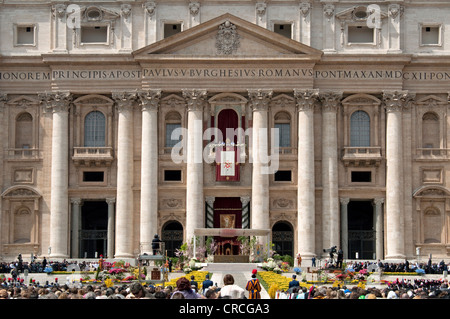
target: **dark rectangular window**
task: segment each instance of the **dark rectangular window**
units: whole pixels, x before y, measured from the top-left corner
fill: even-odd
[[[292,181],[292,172],[289,170],[278,170],[274,175],[274,181]]]
[[[104,180],[104,172],[102,171],[85,171],[87,172],[83,172],[83,182],[103,182]]]
[[[354,182],[371,182],[371,172],[369,171],[352,171],[351,174],[351,181]]]
[[[181,24],[164,24],[164,38],[165,38],[169,37],[173,35],[181,32]]]
[[[164,173],[164,180],[167,181],[181,181],[181,170],[165,170]]]
[[[278,34],[282,35],[288,38],[292,38],[292,25],[290,24],[275,24],[274,27],[274,32]]]
[[[81,29],[81,43],[106,43],[108,40],[108,27],[106,26],[82,26]]]

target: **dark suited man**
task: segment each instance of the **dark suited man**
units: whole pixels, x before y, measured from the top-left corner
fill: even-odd
[[[296,276],[295,273],[292,277],[292,279],[289,283],[289,288],[298,287],[300,287],[299,281],[296,280]]]
[[[343,264],[343,250],[341,249],[338,250],[337,261],[337,268],[342,268]]]

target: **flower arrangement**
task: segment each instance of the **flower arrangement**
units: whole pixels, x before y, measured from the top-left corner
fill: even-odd
[[[302,269],[298,267],[296,267],[292,270],[297,274],[298,274],[302,273]]]
[[[183,269],[183,271],[187,274],[193,271],[201,269],[201,267],[197,267],[197,265],[196,264],[200,261],[195,258],[191,258],[189,262]]]
[[[290,266],[288,262],[283,261],[280,266],[280,269],[284,272],[288,272],[290,270]]]
[[[415,270],[416,273],[420,275],[424,275],[425,274],[425,270],[421,268],[419,268]]]
[[[262,264],[262,268],[267,271],[273,271],[277,266],[277,264],[273,258],[268,258],[267,261],[263,262]]]
[[[205,280],[206,276],[209,272],[208,271],[204,271],[194,270],[189,273],[189,276],[186,275],[171,279],[170,281],[165,283],[166,286],[169,286],[176,287],[176,281],[182,277],[188,278],[186,279],[190,280],[190,276],[194,276],[194,280],[199,284],[198,289],[201,289],[203,281]]]

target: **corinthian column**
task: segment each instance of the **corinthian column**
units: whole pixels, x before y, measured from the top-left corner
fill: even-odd
[[[133,216],[134,212],[133,201],[133,193],[132,189],[133,185],[133,115],[134,100],[136,99],[136,93],[126,92],[114,92],[112,96],[116,103],[118,114],[118,130],[117,165],[117,186],[116,209],[116,226],[115,233],[116,237],[115,244],[115,258],[133,258]]]
[[[265,90],[260,89],[256,90],[248,90],[248,93],[253,114],[252,141],[252,187],[251,210],[251,229],[270,229],[269,216],[269,189],[268,154],[268,132],[267,128],[269,103],[273,92],[269,89]],[[262,244],[266,243],[267,238],[259,238]]]
[[[51,192],[50,215],[50,244],[51,250],[50,257],[55,258],[66,258],[69,256],[68,251],[68,240],[69,210],[68,187],[68,139],[69,135],[68,123],[69,109],[72,98],[70,92],[51,92],[42,94],[41,93],[40,98],[44,105],[47,111],[51,111],[53,114],[51,171]]]
[[[340,207],[338,195],[338,165],[337,142],[337,110],[339,107],[342,96],[342,92],[329,91],[331,92],[320,92],[320,98],[322,102],[322,186],[323,190],[322,195],[322,216],[323,248],[328,248],[340,245],[340,234],[339,236],[340,220]]]
[[[386,127],[386,200],[385,204],[386,224],[386,259],[405,259],[404,231],[403,220],[404,216],[403,205],[403,163],[402,124],[402,111],[413,96],[406,91],[383,91],[383,98],[385,105],[387,122]]]
[[[141,253],[152,253],[151,244],[153,237],[157,232],[158,192],[158,140],[157,136],[158,120],[157,122],[159,101],[161,94],[161,90],[140,91],[138,94],[142,107],[142,147],[141,170],[141,194],[140,231]]]
[[[200,89],[186,90],[182,92],[187,104],[188,118],[187,156],[187,169],[186,192],[186,240],[189,241],[194,237],[194,229],[204,227],[204,206],[203,181],[203,110],[207,94],[206,90]]]
[[[297,233],[298,251],[305,259],[312,258],[315,254],[315,180],[314,157],[314,107],[318,97],[318,90],[294,90],[294,95],[296,99],[298,114],[298,180],[297,203],[298,211],[297,224],[298,222]]]

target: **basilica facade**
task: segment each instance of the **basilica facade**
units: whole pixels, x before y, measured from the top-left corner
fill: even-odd
[[[450,127],[448,122],[450,70],[449,2],[441,0],[356,1],[352,0],[198,1],[177,0],[159,1],[32,1],[4,0],[0,2],[0,188],[0,256],[5,260],[31,254],[53,258],[135,258],[139,253],[151,252],[151,241],[156,233],[162,238],[170,257],[181,244],[211,234],[220,242],[230,242],[237,235],[257,235],[260,244],[272,243],[276,253],[308,258],[327,256],[323,251],[335,246],[343,249],[345,258],[371,260],[450,258]]]

